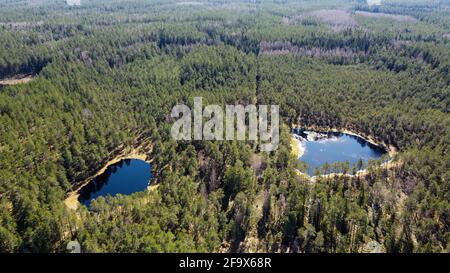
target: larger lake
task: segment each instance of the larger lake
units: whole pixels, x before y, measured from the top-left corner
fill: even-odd
[[[357,162],[361,159],[365,167],[370,159],[379,159],[387,152],[383,149],[370,143],[359,137],[337,132],[319,133],[308,131],[294,130],[294,136],[301,141],[304,151],[303,155],[298,159],[308,164],[307,172],[311,177],[315,172],[315,170],[327,163],[332,164],[338,162],[349,162],[350,166],[356,166]]]
[[[145,190],[148,186],[152,175],[151,170],[151,165],[143,160],[133,159],[126,159],[108,167],[104,173],[98,176],[92,181],[80,190],[79,201],[86,206],[90,206],[91,201],[101,196],[105,196],[109,195],[113,196],[120,194],[128,195],[137,192]]]

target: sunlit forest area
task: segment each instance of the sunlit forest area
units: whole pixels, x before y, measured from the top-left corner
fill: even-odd
[[[66,252],[67,241],[78,240],[85,252],[291,252],[297,253],[378,252],[401,253],[450,251],[450,3],[445,0],[382,0],[379,6],[360,0],[85,0],[76,1],[53,0],[0,0],[0,252]],[[281,123],[281,143],[275,152],[261,152],[255,141],[174,141],[170,135],[172,106],[182,103],[190,106],[199,95],[205,104],[280,104]],[[379,161],[369,162],[366,176],[350,175],[323,176],[313,180],[298,173],[304,167],[291,152],[291,128],[298,126],[345,129],[369,136],[397,150],[390,168],[382,168]],[[72,190],[118,155],[135,148],[152,161],[152,190],[94,200],[90,207],[68,208],[64,201]],[[338,173],[356,173],[343,163],[331,167]]]

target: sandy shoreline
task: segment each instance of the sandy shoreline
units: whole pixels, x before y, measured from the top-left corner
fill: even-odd
[[[81,183],[77,185],[75,189],[69,193],[67,198],[64,201],[66,206],[71,209],[76,210],[80,204],[78,200],[79,195],[79,191],[85,186],[91,182],[97,176],[102,174],[106,171],[108,167],[121,161],[128,159],[137,159],[145,161],[148,163],[152,163],[147,159],[147,155],[139,151],[139,149],[134,149],[127,153],[123,153],[110,160],[98,171],[93,175],[86,179]]]
[[[291,146],[292,154],[296,156],[296,158],[300,158],[304,153],[305,151],[305,147],[304,143],[303,143],[292,135],[291,136]]]
[[[376,140],[373,136],[369,135],[366,135],[352,131],[348,129],[343,128],[343,129],[334,128],[318,127],[314,127],[302,126],[295,124],[294,123],[293,128],[304,128],[309,131],[331,132],[343,133],[349,135],[355,136],[365,140],[366,141],[371,144],[379,147],[384,149],[388,153],[391,158],[398,153],[398,151],[394,146],[385,144],[385,143]]]

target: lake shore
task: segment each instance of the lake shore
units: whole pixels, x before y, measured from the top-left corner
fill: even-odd
[[[397,161],[395,162],[392,160],[398,151],[395,147],[376,140],[374,136],[367,135],[343,128],[343,129],[312,126],[305,126],[293,125],[293,128],[303,128],[308,131],[323,132],[343,133],[349,135],[361,138],[373,145],[379,147],[383,149],[388,153],[391,158],[388,162],[383,163],[378,167],[389,169],[397,167],[402,163]],[[311,176],[296,169],[297,175],[309,178],[310,182],[315,182],[319,178],[327,178],[340,176],[353,177],[357,176],[362,177],[366,176],[368,173],[368,169],[360,170],[355,174],[332,173],[328,174],[324,174],[316,176]],[[300,154],[299,158],[303,155],[305,151],[304,144],[293,136],[292,135],[291,144],[293,151],[291,152]],[[295,146],[299,146],[303,148],[299,151],[295,150]]]
[[[350,178],[357,177],[363,178],[369,174],[369,173],[368,169],[358,170],[355,174],[347,173],[337,173],[321,174],[313,176],[311,176],[297,169],[295,169],[296,174],[301,177],[308,179],[310,183],[315,183],[318,179],[322,178],[327,179],[327,178],[342,177],[346,177]],[[388,170],[390,169],[397,168],[401,166],[402,162],[400,161],[392,162],[394,161],[390,161],[381,164],[376,168],[384,168]]]
[[[383,149],[388,153],[391,158],[395,156],[398,152],[398,150],[393,146],[377,140],[374,136],[368,135],[358,132],[352,130],[347,128],[339,128],[331,127],[333,128],[328,127],[312,126],[301,126],[297,124],[293,124],[292,127],[295,128],[303,128],[309,131],[326,132],[343,133],[349,135],[358,137],[365,140],[366,141],[371,144],[379,147]]]

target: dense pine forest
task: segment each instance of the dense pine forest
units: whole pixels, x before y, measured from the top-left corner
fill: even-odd
[[[80,5],[69,5],[63,0],[0,0],[0,252],[66,252],[67,241],[78,240],[84,252],[371,252],[449,252],[450,247],[450,3],[445,0],[384,0],[381,5],[369,5],[363,0],[207,0],[194,1],[162,0],[81,0]],[[205,104],[280,104],[281,123],[281,143],[275,152],[261,152],[255,141],[174,141],[170,135],[172,106],[182,103],[190,105],[199,95]],[[390,167],[381,167],[380,162],[369,162],[366,176],[323,176],[313,180],[298,173],[304,167],[291,152],[291,129],[295,126],[345,129],[369,136],[398,151]],[[88,207],[68,208],[64,202],[70,192],[119,154],[136,148],[152,162],[152,190],[97,199]],[[344,164],[335,164],[336,172],[355,173]]]

